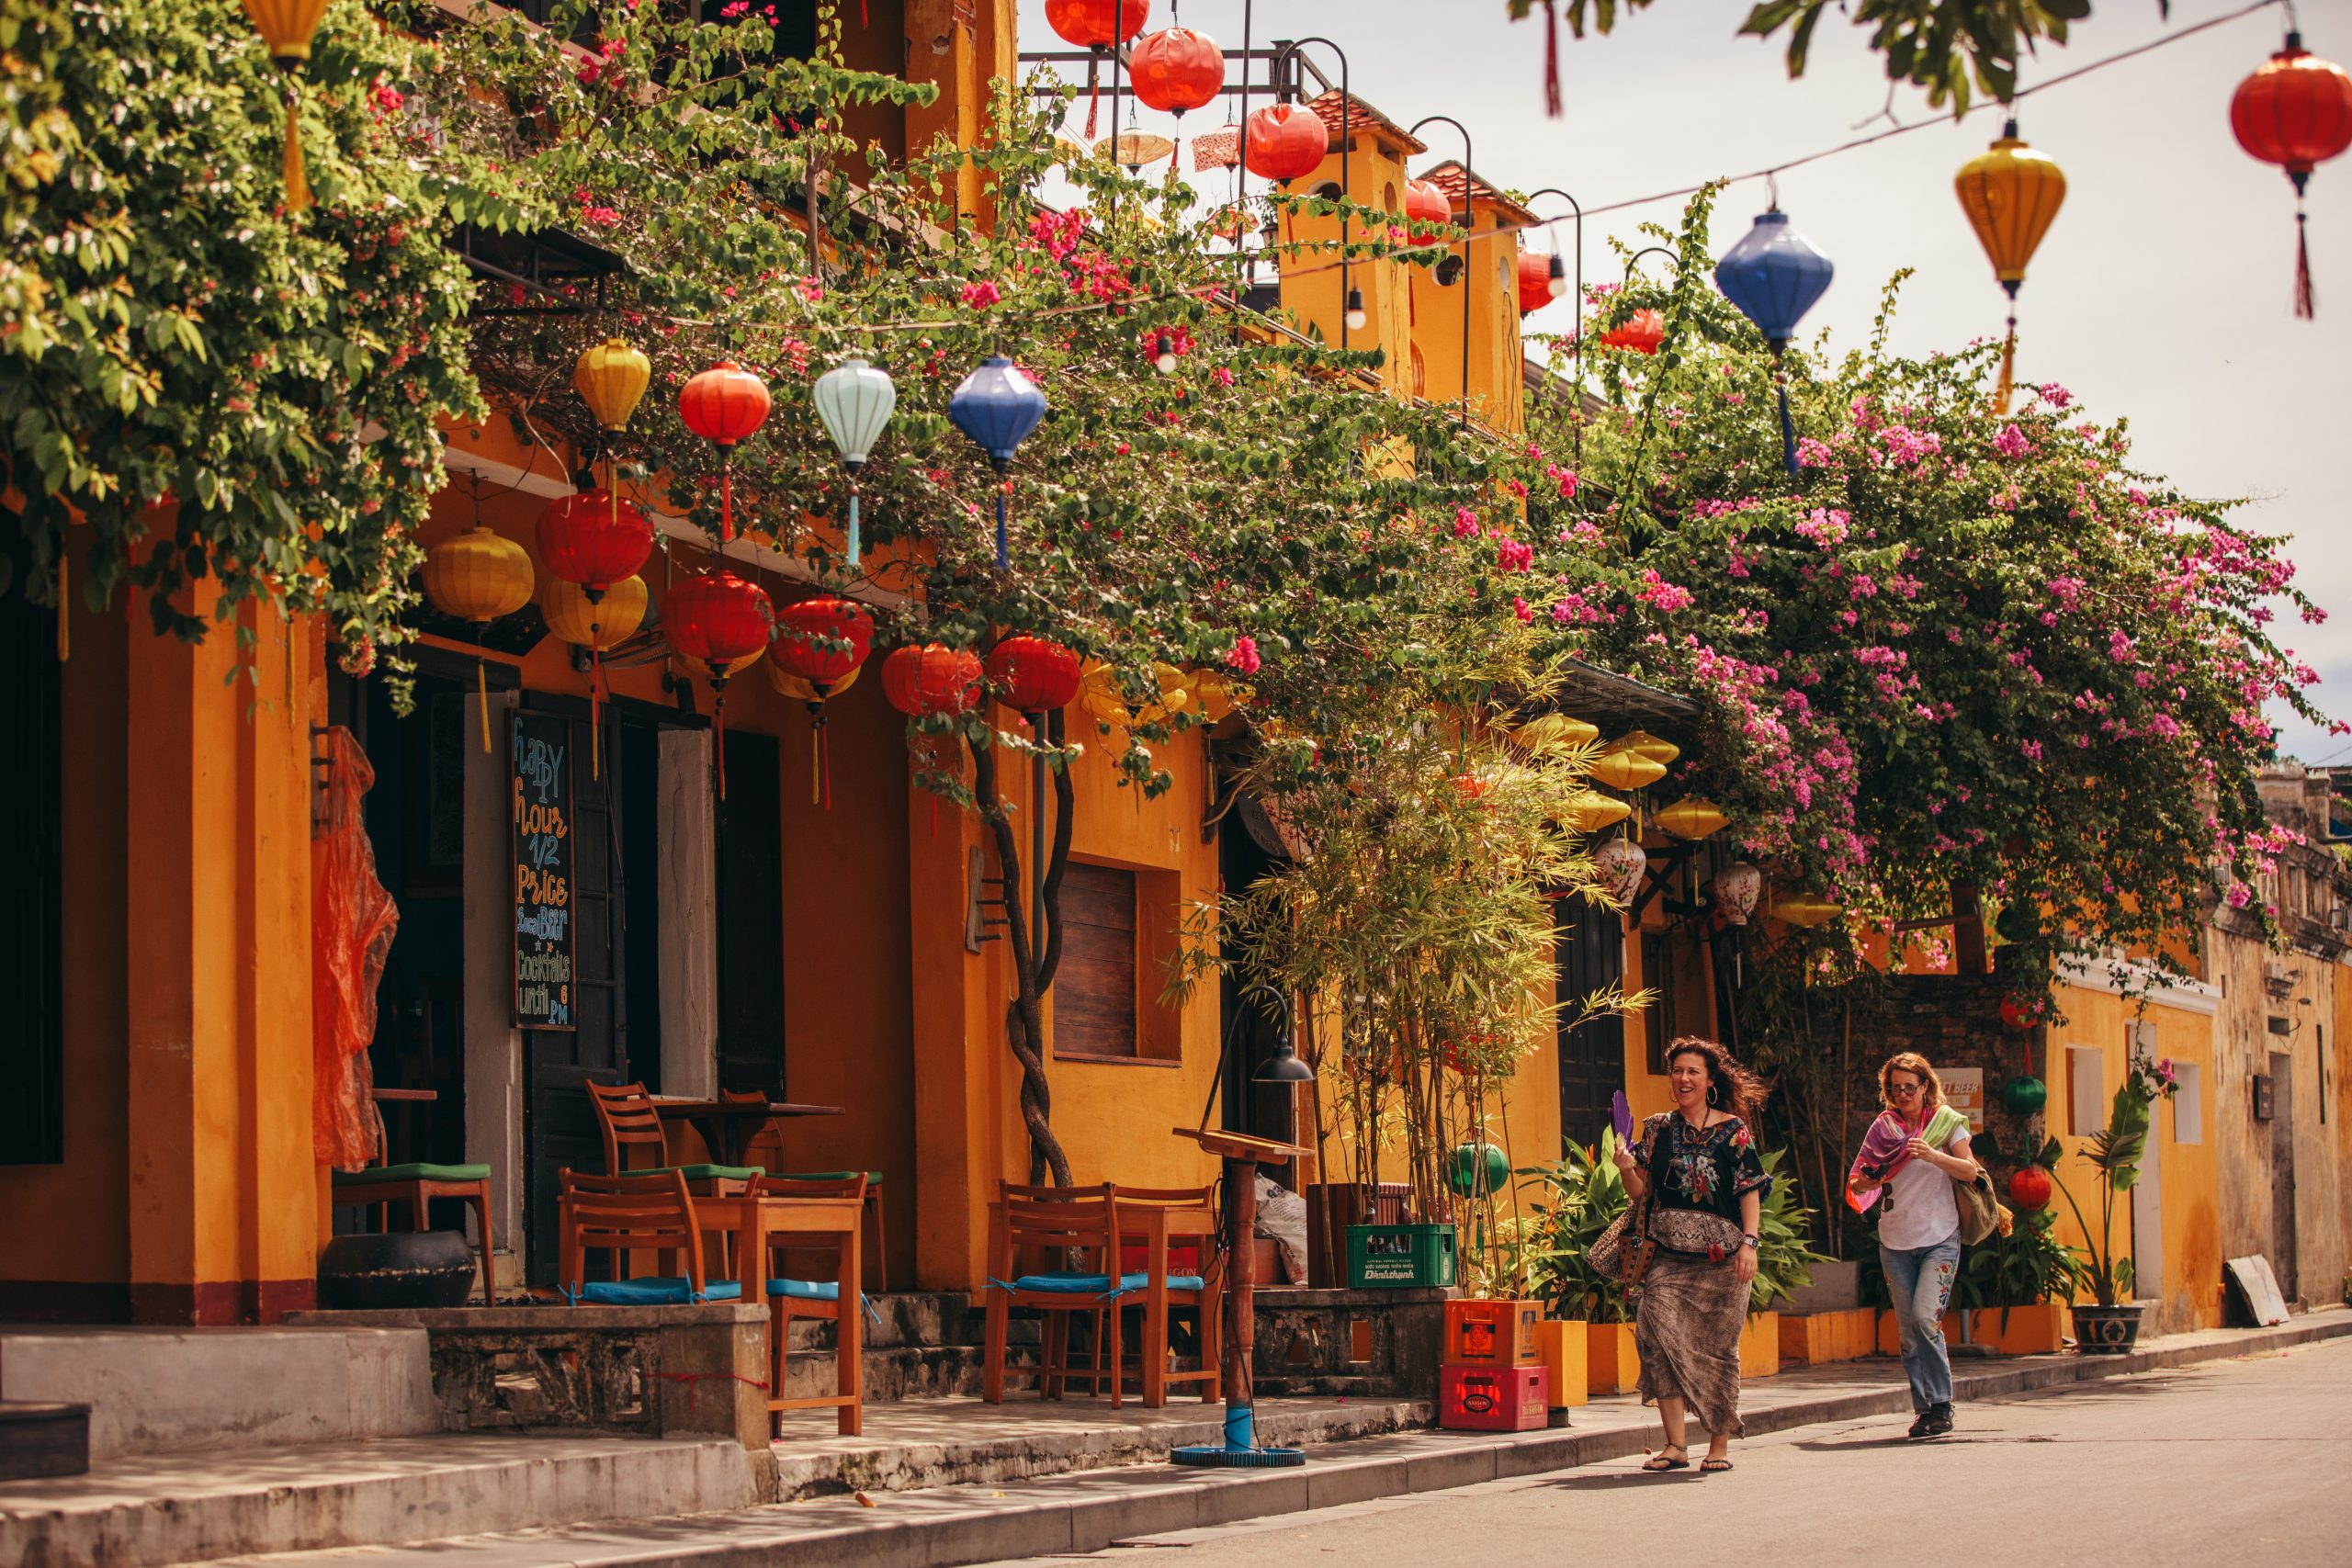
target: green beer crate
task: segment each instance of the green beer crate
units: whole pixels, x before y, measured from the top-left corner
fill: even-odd
[[[1350,1284],[1357,1289],[1449,1288],[1456,1282],[1458,1234],[1451,1224],[1377,1224],[1351,1225],[1348,1230]]]

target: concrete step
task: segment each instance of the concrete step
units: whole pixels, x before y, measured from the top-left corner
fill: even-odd
[[[252,1448],[230,1453],[138,1455],[97,1464],[84,1476],[0,1483],[0,1562],[24,1568],[150,1568],[243,1555],[299,1552],[479,1534],[535,1530],[747,1508],[756,1500],[749,1455],[734,1441],[494,1436],[387,1438],[351,1444]]]
[[[0,1325],[0,1398],[90,1404],[90,1451],[94,1461],[136,1455],[422,1435],[440,1430],[439,1410],[432,1391],[426,1335],[419,1329],[287,1327],[170,1328],[121,1326]]]

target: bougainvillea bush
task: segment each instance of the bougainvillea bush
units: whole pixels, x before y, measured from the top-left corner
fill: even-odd
[[[2281,698],[2309,716],[2312,672],[2279,644],[2277,613],[2320,620],[2271,538],[2244,529],[2232,511],[2133,467],[2127,423],[2098,419],[2058,384],[2025,388],[2007,413],[1993,406],[1994,344],[1907,360],[1883,348],[1893,286],[1870,344],[1838,356],[1792,344],[1784,362],[1799,438],[1795,478],[1784,470],[1770,361],[1758,334],[1711,286],[1702,197],[1679,237],[1680,281],[1616,302],[1664,309],[1669,335],[1657,356],[1616,356],[1617,405],[1585,434],[1581,501],[1552,517],[1539,570],[1551,580],[1529,610],[1568,648],[1703,700],[1707,738],[1681,783],[1727,804],[1740,841],[1786,888],[1827,890],[1871,915],[1936,916],[1967,887],[1997,903],[2023,995],[2035,995],[2062,950],[2120,946],[2164,960],[2163,943],[2224,896],[2238,903],[2279,841],[2263,816],[2254,779],[2273,748],[2264,705]]]

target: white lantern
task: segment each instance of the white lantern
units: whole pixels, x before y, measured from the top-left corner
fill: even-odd
[[[1647,868],[1647,855],[1642,846],[1630,838],[1621,837],[1612,840],[1594,851],[1591,859],[1601,886],[1618,904],[1630,905],[1638,892]]]
[[[1728,925],[1745,925],[1755,910],[1761,892],[1763,876],[1759,869],[1747,862],[1736,862],[1717,874],[1709,885],[1710,897]]]
[[[850,506],[846,527],[847,564],[854,570],[861,558],[858,475],[895,410],[896,388],[889,376],[860,357],[852,357],[817,379],[812,389],[812,400],[820,421],[850,472]]]

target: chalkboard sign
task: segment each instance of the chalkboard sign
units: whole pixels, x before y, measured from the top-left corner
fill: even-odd
[[[512,719],[510,752],[514,914],[514,1019],[523,1029],[566,1030],[576,1028],[573,1013],[574,945],[571,901],[574,859],[571,833],[573,805],[570,722],[561,716],[516,711]]]

